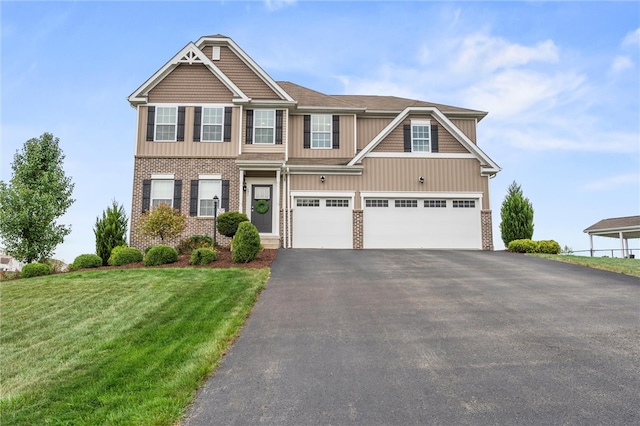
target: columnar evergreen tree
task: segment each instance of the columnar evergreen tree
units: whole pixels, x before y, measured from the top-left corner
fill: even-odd
[[[506,248],[511,241],[521,239],[532,239],[534,227],[533,220],[534,211],[529,199],[524,197],[521,187],[514,181],[509,187],[501,208],[501,221],[500,226],[502,239]]]
[[[59,146],[59,139],[48,133],[44,133],[41,137],[28,140],[23,147],[22,152],[16,152],[12,165],[13,175],[9,183],[0,182],[0,236],[8,253],[18,260],[28,263],[38,260],[42,262],[51,257],[56,247],[64,241],[64,237],[70,233],[72,227],[58,224],[56,220],[65,213],[75,200],[71,198],[74,186],[70,178],[65,175],[63,168],[64,155]]]
[[[123,206],[119,205],[116,200],[112,200],[112,206],[103,211],[101,218],[97,217],[94,229],[94,233],[96,240],[96,254],[101,257],[103,266],[108,265],[108,260],[114,247],[126,245],[126,235],[128,227],[128,220]]]

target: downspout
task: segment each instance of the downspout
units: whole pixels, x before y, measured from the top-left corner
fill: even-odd
[[[287,248],[287,244],[288,240],[287,235],[288,231],[287,220],[287,186],[286,175],[284,174],[280,177],[282,177],[282,185],[283,189],[282,193],[283,217],[283,228],[282,232],[283,238],[283,248]],[[282,167],[284,173],[286,173],[285,169],[286,168]]]

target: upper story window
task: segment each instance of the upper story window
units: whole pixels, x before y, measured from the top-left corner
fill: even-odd
[[[254,110],[254,137],[253,144],[275,144],[275,110]]]
[[[176,138],[178,107],[156,107],[155,128],[155,136],[154,140],[159,141],[175,141]]]
[[[166,204],[173,207],[174,189],[174,179],[152,179],[151,182],[151,207],[156,207],[161,204]]]
[[[431,139],[430,124],[428,121],[424,122],[416,121],[412,121],[411,127],[412,135],[412,152],[430,152],[430,141]]]
[[[316,149],[332,149],[332,144],[331,136],[332,134],[332,115],[311,115],[311,148]]]
[[[202,107],[202,141],[219,142],[223,141],[224,108],[220,107]]]

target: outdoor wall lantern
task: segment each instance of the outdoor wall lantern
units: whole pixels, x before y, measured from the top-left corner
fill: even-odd
[[[321,183],[324,183],[325,181],[325,177],[323,174],[320,178]]]
[[[424,182],[424,178],[425,177],[421,176],[419,178],[419,183],[423,184]]]

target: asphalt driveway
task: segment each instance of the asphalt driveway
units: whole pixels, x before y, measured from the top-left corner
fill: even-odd
[[[272,276],[242,334],[203,389],[182,425],[347,425],[420,425],[640,424],[640,278],[503,252],[366,250],[281,250],[272,267]]]

